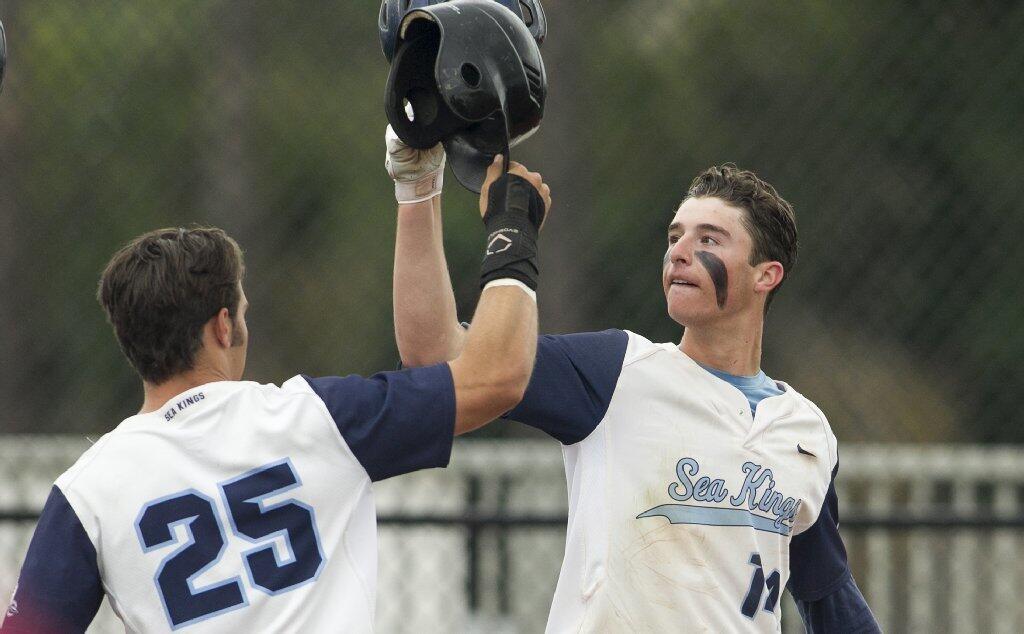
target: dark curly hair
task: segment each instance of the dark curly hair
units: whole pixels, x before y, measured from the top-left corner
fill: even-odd
[[[753,248],[749,264],[754,265],[768,261],[779,261],[788,277],[796,263],[798,244],[795,213],[790,203],[781,197],[773,186],[751,171],[739,169],[735,164],[727,163],[720,166],[712,166],[701,173],[693,180],[684,199],[708,197],[718,198],[729,204],[744,210],[744,225],[753,239]],[[766,313],[775,293],[781,288],[781,283],[769,293],[765,308]]]
[[[240,282],[244,274],[242,252],[238,244],[221,229],[209,227],[159,229],[139,236],[116,252],[101,275],[97,297],[108,317],[121,348],[131,365],[146,382],[162,384],[175,375],[193,368],[201,342],[203,325],[225,307],[234,319],[241,299]]]

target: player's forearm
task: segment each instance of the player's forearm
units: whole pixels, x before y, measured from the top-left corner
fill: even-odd
[[[456,434],[462,434],[477,428],[498,417],[516,405],[523,397],[532,372],[536,350],[537,326],[537,303],[522,289],[512,286],[493,286],[483,291],[472,325],[467,334],[465,348],[451,364],[456,391]]]
[[[505,174],[502,158],[498,155],[489,167],[481,190],[480,203],[481,214],[487,232],[486,247],[481,269],[482,294],[462,353],[450,364],[455,390],[456,417],[455,434],[461,434],[481,426],[514,407],[523,397],[530,379],[536,354],[537,328],[536,291],[540,275],[537,266],[537,238],[550,204],[550,190],[539,174],[527,171],[525,167],[513,162]]]
[[[465,332],[458,322],[454,296],[443,248],[443,236],[439,196],[429,201],[399,205],[394,266],[393,300],[396,340],[403,365],[410,367],[428,365],[454,359],[462,348]]]

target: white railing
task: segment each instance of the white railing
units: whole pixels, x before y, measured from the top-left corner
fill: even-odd
[[[1024,632],[1024,603],[1018,599],[1024,586],[1024,566],[1018,556],[1024,544],[1021,497],[1024,486],[1024,449],[1003,447],[860,445],[842,445],[838,485],[843,531],[857,579],[886,632]],[[451,467],[397,478],[376,485],[378,512],[383,519],[399,516],[414,522],[408,525],[383,524],[381,529],[378,627],[380,632],[534,632],[542,630],[564,546],[564,528],[556,523],[497,530],[487,526],[475,530],[449,522],[468,515],[555,518],[565,516],[565,484],[560,452],[554,441],[495,442],[457,441]],[[0,514],[40,508],[55,477],[75,460],[89,443],[82,438],[0,436],[0,477],[8,485],[0,489]],[[32,528],[32,522],[0,522],[0,604],[12,589]],[[106,608],[90,632],[122,631],[117,620]],[[784,620],[788,633],[803,630],[787,602]],[[928,528],[900,525],[910,518],[926,518]],[[988,520],[1006,520],[1000,528],[985,525]],[[415,522],[431,517],[445,520],[434,524]]]

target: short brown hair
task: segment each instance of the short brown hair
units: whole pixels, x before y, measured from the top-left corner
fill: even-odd
[[[692,182],[685,198],[715,197],[744,210],[744,224],[753,239],[753,248],[750,260],[751,266],[768,261],[777,261],[781,263],[786,274],[790,274],[796,263],[798,244],[795,213],[790,203],[781,197],[772,185],[758,177],[754,172],[740,169],[733,163],[726,163],[720,166],[712,166],[697,176]],[[781,287],[781,283],[769,293],[765,307],[766,313],[776,291]]]
[[[200,345],[203,325],[225,307],[234,319],[241,297],[240,284],[244,271],[241,249],[235,241],[220,229],[209,227],[159,229],[139,236],[116,252],[102,273],[97,296],[113,328],[121,348],[131,365],[146,382],[161,384],[175,375],[193,368]]]

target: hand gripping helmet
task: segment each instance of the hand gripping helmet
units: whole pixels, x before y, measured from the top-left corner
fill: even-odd
[[[0,22],[0,91],[2,91],[3,78],[6,62],[6,42],[4,28],[2,22]]]
[[[507,8],[491,0],[454,0],[410,11],[400,23],[396,51],[386,88],[385,112],[396,134],[412,148],[426,149],[443,142],[453,172],[459,181],[470,190],[479,192],[487,169],[496,154],[501,153],[508,159],[508,149],[531,135],[540,126],[547,90],[546,75],[538,46],[523,22]]]
[[[391,62],[397,47],[398,33],[402,19],[410,10],[443,3],[449,0],[382,0],[378,23],[381,46],[387,61]],[[546,36],[547,30],[546,16],[540,0],[492,0],[511,10],[528,27],[538,46],[542,44]]]

